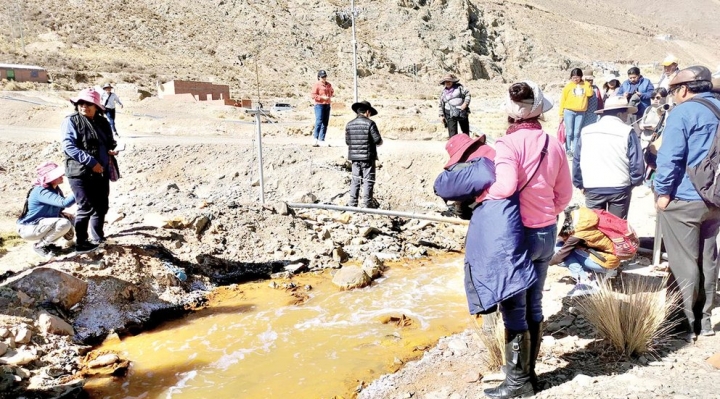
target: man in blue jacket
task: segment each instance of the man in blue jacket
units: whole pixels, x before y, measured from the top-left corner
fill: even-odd
[[[621,97],[609,97],[606,101],[603,109],[594,112],[602,115],[599,121],[583,128],[577,142],[573,160],[573,185],[577,188],[583,190],[588,208],[605,210],[620,218],[627,219],[633,187],[640,185],[643,181],[644,165],[640,140],[632,128],[624,122],[628,113],[636,112],[636,107],[630,105]]]
[[[635,114],[638,118],[642,117],[646,108],[650,106],[651,101],[651,97],[654,87],[651,81],[642,76],[638,67],[631,67],[628,71],[628,80],[624,81],[616,94],[619,96],[624,96],[628,102],[633,102],[633,97],[639,100]]]
[[[683,314],[682,324],[686,340],[691,341],[698,335],[714,335],[713,328],[710,318],[714,303],[718,272],[717,244],[716,240],[720,226],[720,208],[707,204],[702,200],[686,172],[686,168],[700,163],[706,156],[715,136],[719,121],[707,106],[692,100],[699,98],[707,99],[720,108],[720,102],[712,97],[711,71],[701,66],[691,66],[680,71],[670,83],[670,92],[676,105],[669,115],[663,135],[663,142],[658,152],[654,185],[657,196],[656,206],[667,252],[671,274],[670,286],[680,292]]]

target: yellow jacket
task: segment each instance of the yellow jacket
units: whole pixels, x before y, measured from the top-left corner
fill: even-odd
[[[590,248],[595,251],[588,251],[592,260],[601,266],[608,269],[615,269],[620,265],[620,259],[613,252],[614,247],[612,241],[603,233],[597,228],[599,221],[597,214],[584,206],[572,212],[574,232],[565,242],[564,246],[557,252],[549,264],[556,264],[562,262],[566,256],[570,254],[574,249]],[[603,256],[604,260],[600,259],[597,255]]]
[[[563,89],[560,100],[559,114],[562,116],[565,109],[578,112],[584,112],[587,110],[588,102],[588,98],[594,95],[592,87],[586,80],[581,83],[577,84],[573,82],[569,82]]]

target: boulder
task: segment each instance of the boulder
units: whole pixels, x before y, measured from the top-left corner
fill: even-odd
[[[11,367],[6,366],[2,366],[0,369],[0,392],[6,392],[10,390],[15,384],[15,379],[13,371]]]
[[[364,287],[370,284],[372,280],[362,269],[356,266],[346,266],[337,271],[337,272],[334,276],[332,282],[343,290],[347,290]]]
[[[86,294],[87,290],[87,283],[82,280],[62,271],[47,267],[40,267],[34,269],[27,274],[9,283],[9,287],[17,291],[22,291],[39,303],[47,301],[62,305],[65,309],[69,309],[81,301]]]
[[[200,235],[204,229],[208,226],[210,222],[210,218],[209,217],[205,215],[201,215],[194,220],[193,225],[196,235]]]
[[[106,366],[111,365],[120,361],[120,359],[117,355],[112,353],[107,353],[109,354],[104,354],[99,356],[93,360],[88,363],[88,368],[97,368]]]
[[[20,344],[29,344],[32,338],[32,333],[27,327],[23,325],[17,329],[14,335],[14,339],[15,343]]]
[[[384,266],[382,261],[380,261],[376,255],[370,255],[364,260],[362,267],[363,271],[373,279],[375,279],[381,276]]]
[[[33,361],[38,359],[37,355],[29,351],[23,350],[19,350],[10,356],[6,356],[0,357],[0,364],[5,364],[15,366],[20,366],[25,365]]]
[[[64,320],[56,316],[43,311],[39,314],[37,322],[37,326],[42,332],[46,334],[50,334],[72,336],[74,335],[74,330],[72,326]]]
[[[370,226],[366,227],[362,227],[359,229],[359,233],[362,237],[367,238],[371,236],[380,232],[377,228]]]
[[[342,263],[346,262],[348,259],[348,255],[344,250],[342,247],[337,247],[333,249],[332,254],[332,259],[336,261]]]
[[[0,356],[4,355],[7,351],[8,349],[8,345],[5,343],[1,341],[0,342]]]

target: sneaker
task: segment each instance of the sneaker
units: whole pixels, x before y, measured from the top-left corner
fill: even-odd
[[[46,246],[40,246],[35,245],[33,248],[34,252],[40,256],[46,259],[50,259],[51,258],[55,255],[51,249]]]
[[[380,205],[375,199],[371,199],[371,200],[364,202],[363,206],[364,208],[377,209],[381,206]]]
[[[107,239],[105,238],[101,238],[103,239],[90,239],[89,241],[90,243],[99,247],[103,247],[107,242]]]
[[[590,295],[594,294],[599,290],[594,285],[590,284],[579,283],[575,285],[571,291],[566,295],[569,297],[577,297]]]
[[[86,242],[84,243],[79,243],[75,245],[74,252],[78,254],[90,253],[98,249],[99,246],[90,242]]]
[[[316,139],[315,139],[313,144],[312,147],[319,147],[319,141]]]

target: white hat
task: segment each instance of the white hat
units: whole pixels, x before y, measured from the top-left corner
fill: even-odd
[[[596,114],[601,114],[605,111],[612,110],[627,109],[627,112],[636,113],[638,109],[636,106],[630,105],[625,97],[621,96],[612,96],[614,97],[609,97],[605,100],[603,109],[595,111]]]
[[[539,116],[553,108],[553,102],[545,97],[537,84],[532,81],[527,80],[522,82],[525,83],[532,89],[534,99],[517,102],[512,100],[509,93],[507,94],[506,101],[506,111],[509,117],[515,120],[523,120],[535,118]]]

